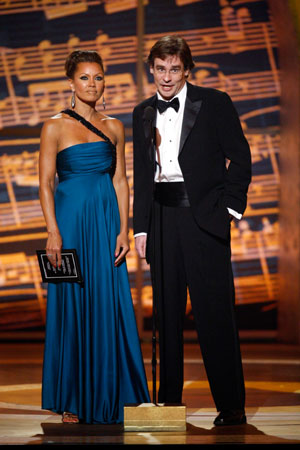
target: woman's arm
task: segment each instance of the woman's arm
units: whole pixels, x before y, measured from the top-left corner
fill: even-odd
[[[113,120],[114,133],[116,137],[116,170],[113,179],[113,183],[117,198],[120,216],[120,233],[117,238],[115,253],[116,260],[114,261],[117,266],[129,251],[128,228],[129,202],[129,188],[126,175],[125,154],[125,142],[124,125],[117,119]]]
[[[44,123],[42,130],[40,140],[39,171],[39,193],[41,205],[45,219],[48,233],[48,237],[46,245],[46,249],[49,260],[54,267],[56,267],[56,261],[59,268],[61,265],[61,255],[62,241],[56,220],[54,200],[54,192],[56,168],[57,145],[58,127],[57,119],[51,119]]]

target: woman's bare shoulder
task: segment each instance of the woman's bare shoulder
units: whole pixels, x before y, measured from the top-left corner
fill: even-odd
[[[114,133],[117,136],[124,133],[124,126],[122,122],[118,119],[113,117],[108,116],[104,116],[101,120],[104,122],[107,129]]]
[[[58,113],[45,121],[42,128],[42,135],[46,135],[50,134],[54,137],[58,138],[63,129],[65,129],[65,126],[70,122],[70,118],[62,113]]]
[[[52,132],[57,131],[62,127],[62,123],[64,120],[64,119],[61,113],[54,115],[45,121],[43,125],[42,130]]]

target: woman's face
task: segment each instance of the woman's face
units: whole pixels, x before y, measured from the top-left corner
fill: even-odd
[[[102,95],[104,91],[104,75],[103,71],[101,67],[98,63],[92,62],[82,62],[78,64],[72,80],[70,80],[71,89],[75,92],[77,98],[86,103],[93,104],[97,102]]]

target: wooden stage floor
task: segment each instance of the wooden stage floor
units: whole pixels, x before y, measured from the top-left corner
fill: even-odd
[[[0,445],[77,444],[116,445],[120,444],[135,445],[147,445],[164,444],[168,445],[260,444],[300,444],[300,347],[268,343],[242,343],[242,350],[246,387],[246,404],[247,424],[234,427],[214,427],[213,423],[216,413],[209,389],[198,345],[190,343],[185,345],[185,383],[183,400],[187,407],[187,432],[124,432],[122,425],[74,425],[62,424],[60,416],[40,409],[41,378],[43,343],[39,342],[20,343],[14,342],[0,342]],[[151,363],[151,344],[142,344],[150,391],[152,386]]]

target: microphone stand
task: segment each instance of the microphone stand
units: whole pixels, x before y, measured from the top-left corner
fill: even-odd
[[[151,262],[152,286],[153,296],[152,330],[152,365],[153,393],[153,404],[156,405],[156,368],[157,364],[156,353],[156,337],[157,331],[156,327],[157,309],[157,263],[156,259],[157,243],[156,229],[155,206],[155,186],[156,158],[154,132],[153,122],[155,118],[155,111],[153,107],[149,106],[144,109],[144,118],[149,124],[149,135],[150,139],[149,144],[149,155],[152,165],[151,169],[152,175],[152,216],[151,216],[153,235],[153,259]]]
[[[156,272],[157,268],[156,259],[156,234],[155,205],[155,201],[154,197],[155,193],[155,188],[156,156],[154,140],[154,129],[152,121],[150,123],[151,131],[150,152],[152,163],[152,212],[153,234],[153,244],[154,252],[152,264],[152,279],[153,301],[152,324],[152,390],[153,404],[157,405],[156,396],[157,398],[156,381],[156,374],[157,362],[156,355],[157,341],[156,337],[157,331],[156,321],[157,313],[157,276]]]

